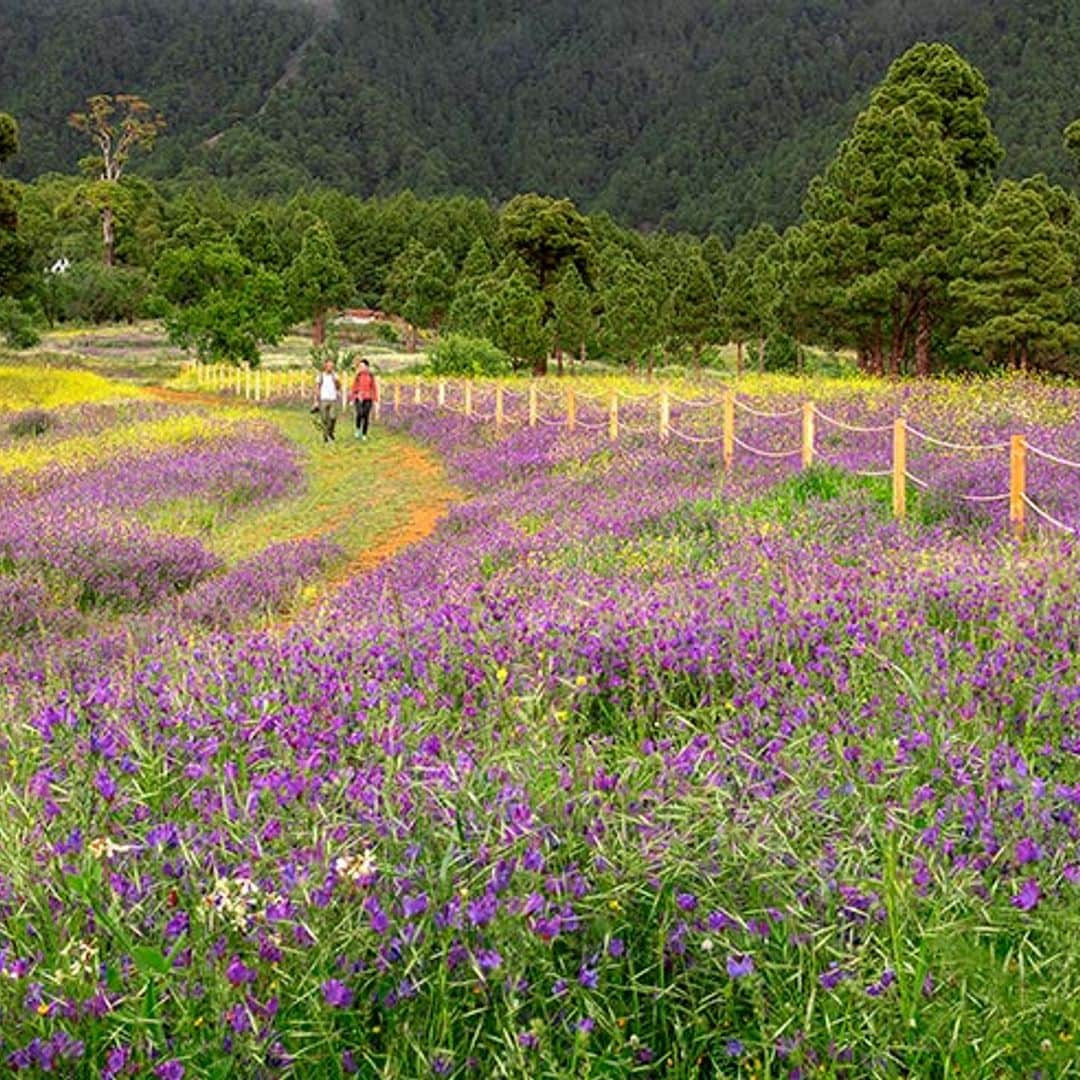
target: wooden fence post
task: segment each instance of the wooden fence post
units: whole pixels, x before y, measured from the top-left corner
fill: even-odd
[[[446,383],[445,379],[440,379],[437,388],[437,404],[440,409],[445,407],[446,387]]]
[[[903,520],[906,514],[906,475],[907,471],[906,458],[906,421],[902,416],[894,419],[893,430],[892,496],[893,512],[895,517],[899,520]]]
[[[537,393],[535,384],[530,384],[529,389],[529,418],[528,422],[530,427],[535,427],[537,423]]]
[[[1012,435],[1010,442],[1010,484],[1009,517],[1015,537],[1019,540],[1024,537],[1026,509],[1025,503],[1026,489],[1026,440],[1024,435]]]
[[[261,370],[256,368],[253,375],[253,385],[254,401],[259,402],[261,399]]]
[[[723,399],[723,458],[725,470],[729,470],[733,467],[734,451],[734,437],[735,423],[734,396],[732,390],[726,390]]]
[[[616,441],[618,437],[619,422],[618,409],[618,394],[614,392],[611,395],[609,409],[609,428],[608,432],[610,441]]]
[[[252,395],[252,371],[249,363],[244,368],[244,396],[246,400],[250,400]]]
[[[466,417],[471,417],[473,411],[472,402],[472,383],[467,380],[464,386],[464,412]]]
[[[503,386],[497,385],[495,391],[495,423],[498,428],[502,427],[504,419]]]
[[[815,433],[815,427],[814,406],[812,402],[804,402],[802,416],[802,451],[801,462],[803,470],[813,465]]]
[[[418,376],[414,388],[414,404],[418,405],[422,404],[422,381]]]
[[[660,395],[659,404],[659,438],[661,442],[665,442],[669,439],[670,425],[670,399],[667,391],[662,391]]]
[[[574,392],[572,388],[567,388],[565,401],[566,409],[566,428],[570,431],[574,430],[576,423],[576,404]]]

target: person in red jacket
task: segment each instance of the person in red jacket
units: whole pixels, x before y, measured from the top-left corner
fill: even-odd
[[[350,399],[354,402],[355,412],[355,437],[366,441],[371,411],[378,398],[378,386],[367,359],[360,358],[350,393]]]

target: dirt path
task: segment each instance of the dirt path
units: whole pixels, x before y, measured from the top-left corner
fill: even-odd
[[[371,570],[403,549],[428,537],[453,504],[461,500],[461,495],[455,489],[447,488],[444,497],[410,508],[408,520],[376,538],[375,542],[351,558],[333,574],[324,579],[327,587],[343,583],[357,574]],[[414,446],[404,444],[396,448],[396,463],[401,472],[413,480],[424,478],[437,483],[441,478],[442,471],[431,459]],[[301,539],[314,539],[333,534],[355,512],[352,506],[336,508],[333,514],[314,528],[302,535]]]
[[[348,436],[348,425],[342,425],[342,442],[327,453],[326,448],[302,438],[308,431],[308,418],[300,411],[267,410],[265,414],[307,457],[312,499],[278,519],[259,527],[261,545],[282,538],[293,540],[327,538],[342,546],[346,556],[318,585],[318,593],[302,610],[315,606],[321,597],[357,575],[368,572],[406,548],[430,536],[451,507],[464,496],[446,482],[440,463],[400,435],[381,429],[371,443],[354,446]],[[153,398],[172,404],[205,405],[217,408],[257,408],[251,402],[207,393],[148,386],[144,391]],[[302,613],[296,610],[284,622],[291,623]],[[314,523],[302,529],[296,524],[306,519]]]

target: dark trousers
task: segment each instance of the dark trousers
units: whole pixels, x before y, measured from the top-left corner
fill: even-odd
[[[356,428],[361,434],[366,435],[368,430],[370,416],[374,402],[370,399],[365,399],[356,401]]]

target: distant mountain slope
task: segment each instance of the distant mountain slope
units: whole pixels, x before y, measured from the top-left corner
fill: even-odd
[[[72,166],[85,147],[64,126],[64,116],[91,92],[122,89],[140,92],[166,113],[171,129],[143,169],[158,175],[217,175],[258,193],[278,192],[314,179],[365,194],[411,187],[424,194],[460,189],[501,198],[529,188],[569,196],[633,223],[731,231],[765,219],[780,225],[794,219],[807,179],[820,169],[889,62],[916,40],[947,40],[983,71],[992,86],[991,113],[1008,153],[1003,171],[1014,176],[1041,170],[1061,179],[1070,167],[1060,147],[1060,129],[1080,113],[1080,5],[1070,0],[665,0],[543,0],[336,0],[37,0],[0,0],[0,107],[18,115],[25,131],[19,175]]]

